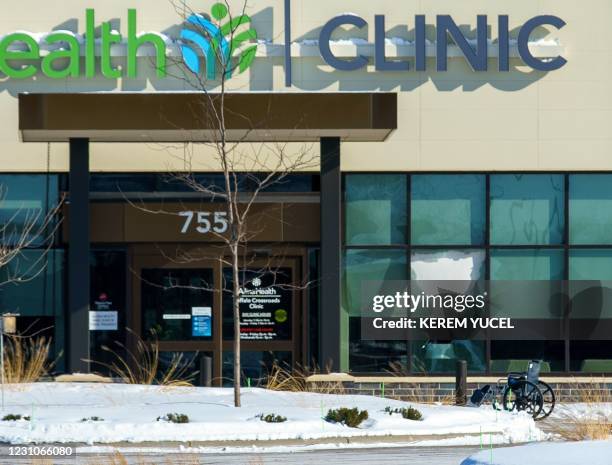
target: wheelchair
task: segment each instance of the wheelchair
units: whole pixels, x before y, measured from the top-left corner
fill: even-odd
[[[552,387],[539,379],[541,361],[533,360],[529,363],[527,372],[519,373],[509,373],[507,377],[498,381],[497,386],[494,387],[487,385],[473,393],[471,401],[473,405],[480,406],[485,400],[490,400],[494,409],[510,411],[524,411],[528,413],[537,421],[548,417],[554,410],[556,399]]]

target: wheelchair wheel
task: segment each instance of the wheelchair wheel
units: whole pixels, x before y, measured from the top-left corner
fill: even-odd
[[[527,411],[535,420],[541,412],[543,407],[543,398],[540,389],[532,382],[524,380],[516,380],[512,386],[507,386],[504,392],[502,404],[505,411]]]
[[[551,386],[546,383],[542,381],[538,381],[537,385],[541,392],[543,399],[543,406],[539,416],[538,416],[537,420],[541,420],[547,417],[551,414],[554,409],[556,400],[554,392]]]

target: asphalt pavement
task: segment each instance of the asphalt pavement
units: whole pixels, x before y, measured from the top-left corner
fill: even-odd
[[[192,455],[178,454],[170,450],[166,453],[124,453],[121,460],[109,454],[101,455],[81,453],[71,457],[43,458],[10,456],[8,446],[0,446],[0,465],[146,465],[290,465],[329,465],[334,464],[377,465],[460,465],[465,458],[478,451],[478,447],[395,447],[319,450],[304,452],[260,453],[213,453]]]

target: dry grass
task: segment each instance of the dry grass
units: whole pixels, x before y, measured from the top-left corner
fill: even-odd
[[[114,361],[110,363],[100,362],[89,360],[93,363],[105,367],[124,382],[129,384],[148,385],[158,385],[170,387],[188,387],[193,386],[193,381],[199,372],[190,372],[189,367],[191,360],[182,353],[174,354],[166,370],[160,371],[160,357],[159,344],[157,340],[145,341],[133,332],[128,330],[136,340],[135,348],[132,352],[126,345],[116,342],[119,349],[127,355],[121,355],[119,351],[103,345],[101,349],[113,355]]]
[[[37,381],[50,372],[55,364],[55,362],[49,360],[51,341],[45,337],[31,338],[19,336],[10,336],[5,338],[4,369],[4,379],[6,383],[13,384],[28,383]]]
[[[314,392],[328,394],[345,394],[345,388],[341,382],[308,382],[306,381],[309,376],[322,373],[318,367],[311,368],[298,366],[292,369],[280,366],[278,363],[274,363],[267,375],[263,385],[267,389],[277,391],[304,392]]]
[[[612,393],[605,384],[595,382],[584,384],[576,384],[574,388],[577,394],[576,401],[587,406],[585,410],[576,406],[568,406],[562,409],[548,421],[548,426],[552,432],[558,435],[565,440],[570,441],[593,440],[604,440],[610,438],[612,434]]]

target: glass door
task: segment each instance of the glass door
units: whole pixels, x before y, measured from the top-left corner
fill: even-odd
[[[106,375],[112,375],[107,366],[117,362],[116,357],[125,357],[126,329],[128,318],[126,287],[126,255],[125,250],[109,250],[92,250],[90,257],[90,308],[89,317],[91,370]],[[113,351],[116,355],[104,349],[106,347]]]
[[[213,337],[212,316],[214,285],[213,270],[206,268],[202,269],[184,268],[147,268],[141,270],[142,331],[143,337],[148,338],[154,337],[160,341],[211,341]]]
[[[275,363],[289,369],[295,361],[299,360],[300,338],[300,315],[297,297],[298,286],[295,281],[296,265],[294,260],[286,260],[269,266],[261,267],[251,266],[240,271],[240,298],[239,302],[241,342],[241,357],[242,371],[246,384],[255,385],[262,380]],[[233,281],[231,268],[223,268],[223,296],[222,301],[223,313],[223,380],[228,385],[233,379],[233,353],[232,342],[234,334],[232,296]]]

